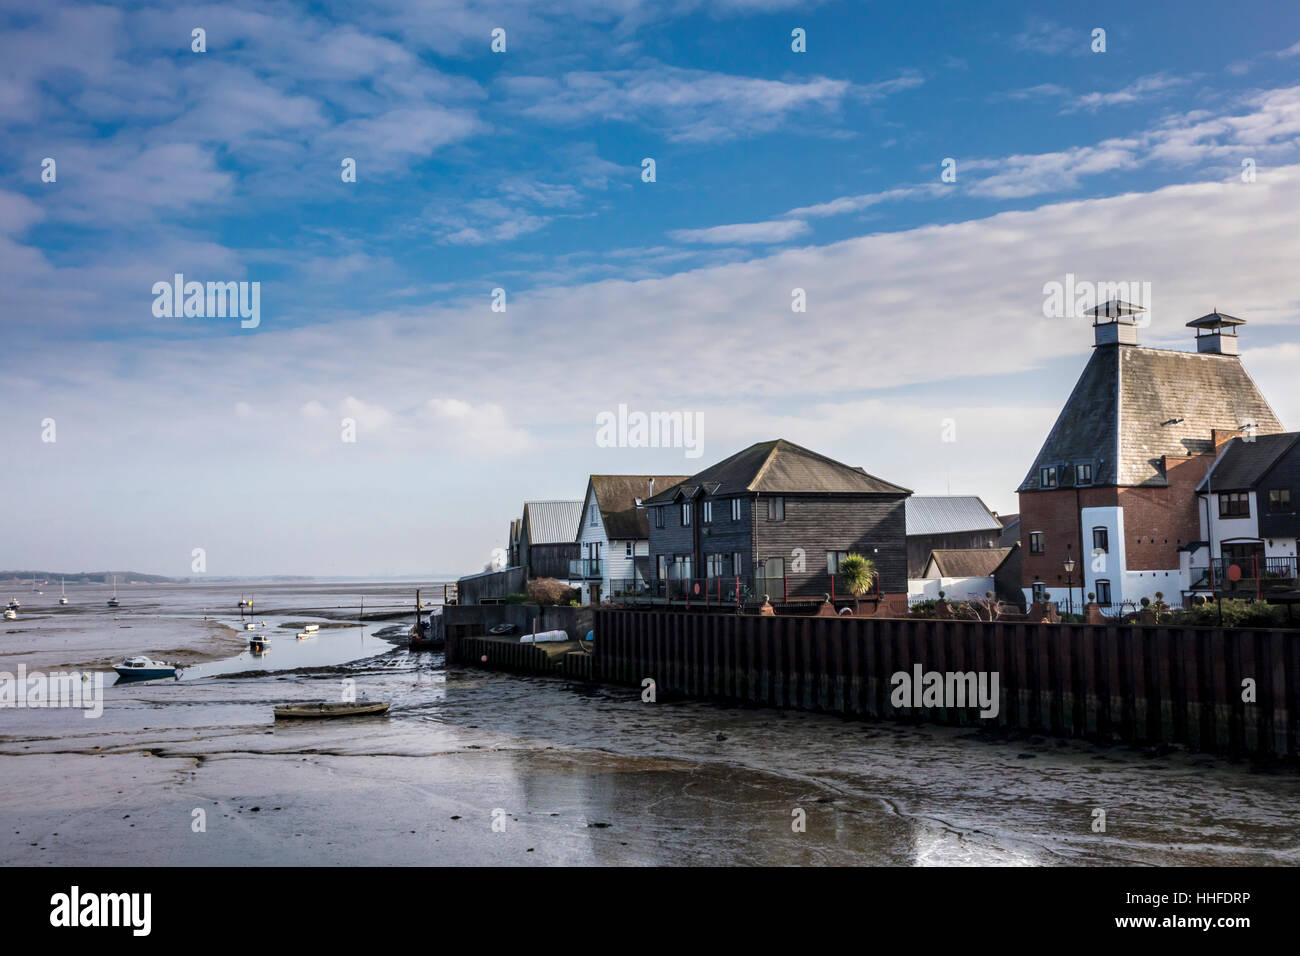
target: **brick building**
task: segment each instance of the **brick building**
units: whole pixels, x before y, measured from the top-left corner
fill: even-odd
[[[1093,310],[1095,343],[1091,357],[1019,490],[1023,589],[1027,600],[1049,600],[1078,609],[1089,592],[1103,605],[1137,601],[1161,591],[1171,600],[1180,591],[1180,551],[1201,538],[1197,489],[1222,447],[1235,436],[1267,435],[1284,431],[1278,418],[1243,367],[1237,351],[1237,330],[1245,321],[1215,312],[1187,324],[1197,330],[1196,353],[1139,346],[1137,314],[1145,310],[1120,302],[1110,302]]]

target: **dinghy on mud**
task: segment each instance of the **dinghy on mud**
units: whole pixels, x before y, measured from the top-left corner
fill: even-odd
[[[386,701],[359,700],[354,702],[313,701],[281,705],[274,707],[274,715],[276,719],[313,719],[383,714],[389,710],[390,703]]]

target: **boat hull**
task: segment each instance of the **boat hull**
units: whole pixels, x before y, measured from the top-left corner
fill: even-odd
[[[352,703],[334,702],[317,702],[278,706],[274,708],[275,719],[317,719],[382,714],[388,711],[390,703],[381,701],[361,701]]]
[[[136,681],[153,680],[176,677],[176,668],[156,669],[141,669],[113,668],[122,681]]]

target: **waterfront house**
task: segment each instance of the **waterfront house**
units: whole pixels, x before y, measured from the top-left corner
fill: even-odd
[[[1243,590],[1260,595],[1277,588],[1294,589],[1297,585],[1297,539],[1300,535],[1300,516],[1295,505],[1300,495],[1300,432],[1234,438],[1226,444],[1197,488],[1201,539],[1183,550],[1186,569],[1185,590],[1208,593]]]
[[[948,601],[984,600],[987,593],[992,592],[999,600],[1007,602],[1023,610],[1022,597],[1020,593],[1020,562],[1019,545],[1009,547],[995,547],[952,549],[937,549],[928,556],[921,573],[914,578],[909,577],[909,603],[937,599],[941,590]]]
[[[914,495],[906,499],[907,552],[908,578],[922,577],[931,552],[936,550],[979,549],[997,548],[1003,529],[998,519],[978,496],[926,496]]]
[[[876,562],[881,594],[903,596],[907,588],[905,500],[911,491],[780,438],[755,444],[646,500],[652,581],[660,596],[723,594],[737,583],[756,602],[768,594],[772,600],[817,599],[838,588],[833,578],[846,554],[857,553]],[[841,586],[835,596],[845,597]]]
[[[1152,599],[1158,590],[1170,599],[1180,587],[1183,549],[1201,539],[1197,490],[1225,443],[1234,437],[1271,435],[1283,431],[1280,421],[1242,365],[1236,342],[1243,320],[1215,312],[1186,324],[1197,331],[1195,352],[1148,348],[1138,343],[1138,314],[1143,310],[1121,302],[1109,302],[1093,310],[1095,343],[1091,357],[1019,489],[1023,562],[1022,585],[1027,600],[1049,600],[1078,609],[1089,592],[1103,605]]]
[[[524,568],[524,579],[545,578],[568,579],[571,561],[579,557],[577,535],[582,505],[580,500],[525,501],[520,522],[518,544],[518,564]]]
[[[581,555],[571,562],[569,580],[582,584],[584,604],[600,602],[603,596],[619,597],[612,583],[629,581],[637,588],[643,588],[650,575],[648,520],[642,501],[655,495],[656,491],[676,486],[688,477],[679,475],[590,475],[582,506],[578,540]]]

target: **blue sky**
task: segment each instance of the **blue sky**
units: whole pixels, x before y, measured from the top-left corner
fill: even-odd
[[[1300,421],[1295,385],[1300,137],[1300,12],[1291,4],[925,4],[554,0],[546,3],[120,5],[0,4],[0,270],[6,287],[2,489],[12,504],[0,565],[189,572],[193,547],[206,549],[209,573],[439,573],[480,567],[525,498],[581,497],[587,473],[690,472],[757,440],[785,436],[923,493],[974,493],[1004,512],[1092,345],[1086,321],[1042,317],[1043,284],[1064,277],[1151,282],[1153,306],[1144,344],[1188,348],[1187,321],[1216,307],[1246,318],[1245,362],[1288,427]],[[259,281],[262,323],[153,316],[151,286],[179,272],[199,281]],[[678,449],[598,448],[594,417],[619,406],[702,414],[705,453],[692,462]],[[342,158],[357,160],[357,182],[340,181]],[[794,287],[806,290],[807,313],[790,312]],[[940,182],[943,159],[956,159],[956,182]],[[41,181],[43,158],[57,160],[57,181]],[[506,289],[506,313],[489,309],[495,287]],[[806,31],[807,53],[791,51],[792,29]],[[193,28],[205,29],[207,52],[191,52]],[[356,442],[340,441],[342,419],[356,421]],[[506,30],[506,52],[490,51],[493,29]],[[643,158],[656,160],[656,182],[641,181]],[[1093,29],[1105,29],[1105,52],[1091,51]],[[57,441],[41,441],[45,418],[56,422]],[[950,418],[958,440],[939,441]]]

